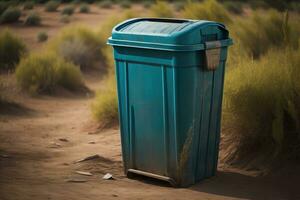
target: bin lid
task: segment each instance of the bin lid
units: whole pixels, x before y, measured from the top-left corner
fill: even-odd
[[[201,20],[171,19],[165,18],[135,18],[123,22],[114,27],[112,32],[112,36],[109,38],[108,43],[113,46],[120,46],[140,48],[176,51],[191,51],[215,48],[218,48],[222,46],[228,46],[232,44],[232,41],[229,37],[228,31],[223,24],[211,21]],[[220,41],[215,44],[217,45],[212,45],[211,41]],[[210,45],[206,45],[205,42],[210,42]]]

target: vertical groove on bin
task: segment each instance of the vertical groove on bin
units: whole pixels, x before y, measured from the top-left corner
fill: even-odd
[[[207,149],[208,134],[209,128],[209,123],[208,123],[210,115],[211,99],[211,95],[212,89],[211,91],[212,72],[211,72],[204,70],[201,72],[204,73],[203,89],[204,94],[203,99],[202,116],[200,130],[200,139],[199,148],[200,150],[199,155],[200,153],[199,162],[199,175],[201,179],[205,177],[206,166],[205,161],[206,163]]]
[[[198,116],[194,118],[197,119],[196,126],[197,126],[195,130],[199,132],[196,132],[195,134],[195,142],[194,140],[195,146],[195,160],[194,169],[193,171],[195,175],[195,181],[197,181],[199,180],[198,176],[199,158],[199,144],[200,132],[201,116],[202,110],[203,96],[201,90],[202,83],[203,79],[203,74],[201,73],[201,69],[197,69],[200,71],[197,74],[199,73],[199,75],[196,80],[197,80],[196,85],[197,89],[196,90],[196,94],[195,109],[196,107],[195,112],[197,115]]]
[[[168,109],[167,95],[166,76],[166,70],[164,65],[161,66],[162,72],[162,87],[163,105],[163,113],[164,137],[164,143],[165,167],[165,175],[168,176],[169,174],[169,153],[169,139],[168,120],[168,112],[167,107]]]
[[[199,87],[200,99],[200,109],[199,126],[198,132],[197,149],[197,156],[196,169],[196,173],[197,181],[201,179],[200,166],[201,164],[200,159],[201,161],[200,157],[202,157],[200,150],[201,141],[201,132],[203,116],[204,92],[202,89],[204,81],[204,74],[201,68],[200,71],[200,83],[201,87]]]
[[[207,141],[207,142],[206,161],[205,159],[206,166],[205,164],[206,168],[205,171],[206,177],[210,176],[212,165],[211,166],[212,158],[212,149],[214,148],[213,144],[210,144],[214,141],[211,141],[215,138],[214,135],[216,134],[214,128],[213,124],[214,124],[215,115],[217,114],[214,110],[215,104],[217,103],[215,100],[215,93],[216,82],[215,84],[217,73],[217,72],[219,70],[211,72],[213,73],[211,91],[210,109],[209,116],[208,129],[207,136],[208,134]]]
[[[129,168],[133,168],[133,156],[132,141],[131,128],[132,130],[131,123],[131,112],[129,108],[130,107],[129,102],[129,90],[128,69],[128,62],[125,61],[124,63],[125,67],[125,92],[126,107],[127,119],[127,126],[129,130],[128,133],[129,133],[128,135],[129,139],[128,137],[129,145],[128,143],[129,150],[129,154],[130,158],[129,159],[130,161]]]
[[[178,142],[177,125],[177,92],[177,81],[176,68],[172,68],[173,75],[172,80],[173,84],[173,107],[174,105],[173,110],[174,115],[173,117],[174,123],[173,121],[174,131],[174,144],[175,154],[176,164],[176,168],[177,170],[179,165],[178,154]]]
[[[220,89],[219,104],[218,111],[217,122],[216,129],[217,133],[215,143],[215,148],[214,150],[215,158],[213,166],[214,173],[217,169],[218,160],[219,154],[219,147],[221,131],[221,124],[222,106],[223,92],[224,84],[225,66],[225,61],[222,61],[221,64],[221,68],[222,68],[221,72]]]
[[[123,110],[122,109],[123,107],[121,98],[122,98],[121,94],[121,90],[117,90],[118,99],[118,103],[119,113],[118,111],[119,117],[119,121],[122,121]],[[119,88],[121,87],[120,82],[121,82],[120,65],[120,61],[116,61],[116,68],[115,66],[116,71],[116,75],[117,87]],[[125,142],[124,135],[125,131],[124,128],[123,123],[120,123],[120,132],[121,132],[120,136],[122,144],[126,143]],[[125,151],[125,145],[122,145],[122,149],[121,147],[123,157],[127,158]],[[127,162],[124,158],[125,168],[129,167],[127,165]]]

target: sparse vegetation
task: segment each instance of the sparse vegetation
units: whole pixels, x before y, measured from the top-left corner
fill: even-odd
[[[65,23],[69,23],[71,20],[71,16],[67,15],[61,15],[60,20],[60,22]]]
[[[0,33],[0,70],[12,70],[19,61],[22,56],[26,53],[26,47],[24,43],[22,42],[20,38],[11,33],[11,31],[7,30],[2,30]]]
[[[29,2],[25,2],[23,6],[23,9],[26,10],[32,10],[34,7],[34,2],[32,1],[27,1]]]
[[[169,3],[159,0],[157,0],[155,4],[151,6],[151,11],[153,16],[158,17],[166,18],[170,18],[174,16],[173,14],[173,10],[172,9],[168,4]]]
[[[79,11],[81,12],[79,13],[89,13],[90,12],[90,8],[88,4],[85,3],[85,4],[80,5]]]
[[[115,124],[118,123],[118,113],[117,98],[115,82],[113,75],[110,79],[109,77],[106,82],[107,86],[106,89],[104,89],[98,92],[95,99],[92,104],[91,107],[92,112],[95,118],[96,119],[101,122],[104,126],[110,126]]]
[[[300,27],[299,22],[291,22],[289,19],[288,13],[283,14],[273,10],[268,12],[263,16],[256,13],[248,20],[242,20],[238,23],[239,25],[235,27],[233,32],[236,31],[234,34],[241,44],[244,49],[248,52],[248,54],[254,58],[257,58],[266,52],[271,48],[277,47],[278,48],[282,48],[286,46],[298,47],[298,41],[300,37]]]
[[[37,41],[40,42],[45,42],[48,38],[48,34],[46,32],[42,31],[38,33],[37,36]]]
[[[65,6],[62,11],[62,13],[61,11],[62,15],[72,15],[74,13],[75,9],[75,7],[71,5],[67,5],[69,6]]]
[[[83,69],[90,67],[93,61],[100,59],[101,55],[100,48],[101,44],[99,38],[96,33],[89,29],[83,26],[72,26],[66,28],[62,30],[60,34],[49,43],[48,48],[55,51],[65,59],[70,61],[79,66]]]
[[[9,6],[8,2],[1,1],[0,4],[0,15],[2,15],[2,14]]]
[[[29,14],[25,21],[25,25],[32,26],[37,26],[41,24],[41,19],[40,15],[35,12],[33,12]]]
[[[131,6],[131,2],[127,0],[122,0],[120,4],[121,7],[124,8],[130,8]]]
[[[205,0],[203,3],[189,2],[186,4],[182,13],[185,18],[194,19],[208,20],[220,22],[227,24],[231,22],[232,21],[230,15],[227,11],[223,6],[223,5],[219,3],[215,0]]]
[[[299,82],[299,75],[300,57],[299,51],[287,50],[273,50],[259,60],[254,60],[245,57],[239,62],[234,63],[232,67],[226,75],[223,114],[223,123],[224,129],[230,129],[222,132],[229,135],[232,141],[233,145],[236,145],[236,151],[232,152],[230,160],[238,160],[248,155],[263,155],[267,154],[271,155],[270,160],[284,153],[291,157],[299,155],[300,151],[300,131],[299,126],[300,114],[299,95],[300,91]]]
[[[99,4],[100,7],[103,8],[107,8],[107,9],[112,7],[113,3],[111,0],[103,0],[105,1],[101,1]]]
[[[231,1],[225,1],[227,2],[223,2],[225,3],[223,4],[228,11],[234,14],[242,14],[243,12],[243,4],[241,2]]]
[[[149,0],[145,0],[147,1],[143,1],[143,7],[146,8],[150,8],[152,4]]]
[[[81,90],[84,86],[83,80],[79,68],[71,63],[65,61],[55,54],[47,52],[42,54],[32,54],[28,57],[22,59],[16,71],[16,77],[19,85],[25,90],[32,94],[45,93],[50,93],[54,91],[58,87],[62,87],[69,90]]]
[[[185,2],[177,1],[175,2],[174,3],[174,7],[176,11],[180,11],[184,8]]]
[[[45,5],[45,11],[50,12],[56,12],[60,4],[60,2],[56,0],[50,0],[52,1],[48,1]]]
[[[0,20],[1,23],[13,23],[18,21],[21,15],[21,10],[18,8],[7,8],[2,14]]]

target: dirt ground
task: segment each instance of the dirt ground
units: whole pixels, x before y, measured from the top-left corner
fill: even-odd
[[[92,119],[89,107],[93,97],[86,95],[77,95],[65,93],[57,97],[41,96],[33,98],[22,95],[15,100],[24,106],[23,111],[16,113],[9,110],[0,115],[0,200],[31,200],[52,199],[56,200],[63,199],[90,199],[180,199],[300,199],[298,180],[299,176],[299,167],[295,167],[283,169],[276,173],[265,177],[257,176],[257,172],[243,171],[225,166],[221,163],[216,176],[189,188],[178,189],[172,187],[165,183],[140,177],[136,179],[129,179],[123,176],[120,145],[119,131],[118,127],[108,130],[98,131],[96,124]],[[98,73],[86,76],[87,84],[93,91],[102,86]],[[79,163],[75,161],[96,154],[101,156],[96,159]],[[116,180],[102,180],[104,173],[112,173]],[[79,170],[91,172],[94,176],[83,176],[75,173]],[[78,183],[70,182],[70,180],[87,181]]]
[[[65,91],[60,91],[60,95],[31,97],[24,94],[16,87],[8,87],[15,84],[14,76],[1,74],[1,77],[8,85],[5,89],[11,98],[22,106],[8,105],[0,115],[0,200],[68,200],[125,199],[208,199],[212,200],[227,199],[300,199],[299,183],[300,175],[300,166],[295,164],[281,169],[266,176],[259,176],[259,171],[245,171],[227,166],[221,162],[216,176],[188,188],[174,188],[163,182],[142,177],[130,180],[123,175],[119,131],[118,127],[99,131],[97,127],[97,123],[93,121],[90,111],[90,104],[93,99],[92,93],[82,94],[72,94]],[[33,48],[38,48],[40,44],[35,41],[36,31],[45,28],[49,28],[53,35],[64,25],[54,22],[54,24],[36,28],[25,28],[20,25],[13,25],[12,28],[25,39],[26,43],[31,44]],[[101,71],[94,71],[85,75],[86,84],[94,92],[103,86],[101,78]],[[79,20],[92,26],[99,23],[99,19],[103,20],[113,11],[107,10],[92,15],[88,18],[82,14],[75,15]],[[96,159],[83,162],[75,162],[80,159],[96,154],[100,156]],[[114,176],[115,180],[103,180],[102,178],[105,173],[110,173]],[[92,176],[77,175],[76,171],[85,171],[92,172]],[[48,17],[49,23],[52,18],[50,13]],[[119,7],[113,10],[118,11]]]

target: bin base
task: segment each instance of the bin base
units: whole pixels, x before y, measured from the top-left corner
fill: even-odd
[[[172,178],[168,177],[155,174],[139,170],[133,169],[128,169],[127,174],[127,176],[131,173],[140,175],[149,177],[157,179],[168,182],[169,183],[174,187],[177,187],[178,186],[176,182]]]

